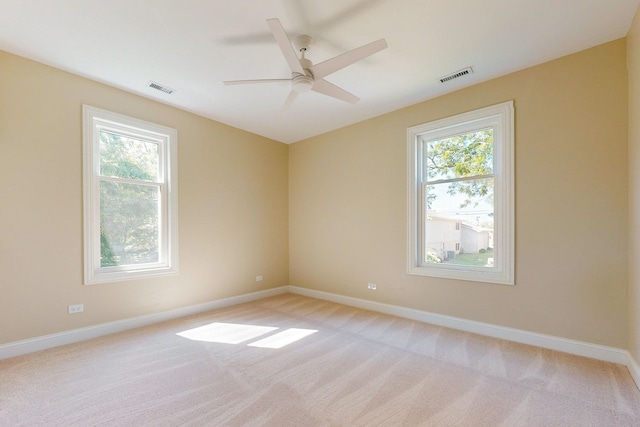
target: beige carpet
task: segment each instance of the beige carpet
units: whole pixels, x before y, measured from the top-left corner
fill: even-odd
[[[640,396],[626,367],[456,331],[291,294],[285,295],[7,360],[0,361],[0,426],[19,426],[391,426],[640,426]]]

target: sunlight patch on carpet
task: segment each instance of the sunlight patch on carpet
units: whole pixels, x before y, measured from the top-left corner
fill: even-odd
[[[278,349],[304,338],[318,331],[317,330],[303,329],[291,328],[247,345],[254,347]]]
[[[197,341],[228,344],[241,344],[266,335],[279,329],[278,327],[243,324],[239,324],[215,322],[210,324],[187,330],[177,333],[176,335],[192,340]],[[318,331],[309,329],[290,328],[251,343],[247,346],[265,348],[278,349],[304,338]]]
[[[232,344],[239,344],[266,334],[278,329],[277,327],[260,326],[256,325],[241,324],[223,323],[216,322],[181,332],[176,335],[192,340],[210,342]]]

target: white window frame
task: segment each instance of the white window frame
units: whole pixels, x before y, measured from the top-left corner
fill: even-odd
[[[176,274],[178,270],[178,238],[177,135],[177,130],[83,104],[83,183],[84,241],[84,284],[88,285]],[[100,250],[100,170],[99,144],[100,132],[104,130],[113,133],[148,141],[158,144],[159,150],[159,167],[157,184],[160,191],[160,217],[159,225],[160,231],[159,258],[158,262],[132,265],[101,267]]]
[[[514,285],[514,162],[514,115],[513,100],[503,103],[411,127],[407,131],[408,169],[408,274],[509,285]],[[424,262],[424,227],[422,218],[426,218],[424,210],[426,209],[421,189],[424,181],[423,147],[430,140],[452,136],[489,127],[494,131],[494,162],[493,166],[494,188],[494,216],[495,220],[494,241],[494,267],[481,267]]]

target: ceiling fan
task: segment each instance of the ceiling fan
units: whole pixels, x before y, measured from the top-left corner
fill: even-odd
[[[287,109],[295,100],[299,94],[310,90],[353,104],[359,101],[358,97],[324,79],[327,75],[331,74],[382,50],[386,48],[387,44],[385,39],[380,39],[314,65],[305,55],[314,40],[309,35],[301,35],[296,37],[292,44],[278,19],[273,18],[266,21],[292,72],[291,78],[283,79],[261,79],[224,81],[225,85],[268,83],[290,81],[293,86],[282,108]],[[296,51],[300,52],[300,57],[297,56]]]

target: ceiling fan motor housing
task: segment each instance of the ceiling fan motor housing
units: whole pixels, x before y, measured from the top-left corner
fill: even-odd
[[[314,82],[313,77],[306,75],[296,74],[292,80],[292,85],[294,90],[298,93],[302,93],[310,91],[312,87]]]
[[[302,67],[306,74],[293,73],[292,78],[292,85],[293,89],[298,93],[304,93],[310,91],[313,85],[314,79],[310,69],[313,65],[311,61],[304,57],[304,50],[303,54],[299,61]]]

